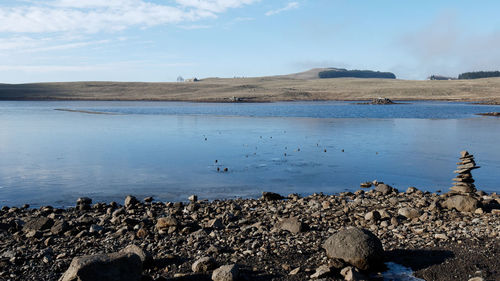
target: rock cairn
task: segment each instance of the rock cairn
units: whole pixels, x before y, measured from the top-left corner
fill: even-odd
[[[467,151],[462,151],[461,153],[460,162],[457,163],[458,166],[456,171],[454,173],[458,174],[453,180],[453,185],[450,189],[450,193],[468,194],[466,195],[471,194],[477,191],[474,184],[474,180],[472,177],[471,171],[480,167],[475,165],[474,156]]]

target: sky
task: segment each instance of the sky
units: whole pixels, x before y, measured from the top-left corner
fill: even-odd
[[[316,67],[336,67],[352,69],[367,69],[394,72],[399,79],[424,79],[433,74],[456,76],[462,72],[500,69],[500,0],[433,0],[181,0],[0,0],[0,83],[16,83],[70,81],[135,81],[164,82],[175,81],[179,75],[185,78],[228,77],[248,77],[287,74],[304,71]]]

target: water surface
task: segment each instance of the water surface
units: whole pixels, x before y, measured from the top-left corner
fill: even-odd
[[[499,191],[500,153],[497,143],[500,136],[500,119],[473,115],[480,112],[499,111],[496,106],[426,102],[386,106],[374,106],[340,102],[245,104],[208,104],[152,102],[0,102],[0,205],[19,205],[27,203],[37,206],[48,204],[59,206],[73,205],[77,197],[85,195],[97,201],[122,201],[126,194],[134,194],[140,198],[151,195],[160,200],[184,200],[191,194],[197,194],[203,199],[242,197],[255,197],[265,190],[286,194],[296,192],[304,195],[316,192],[333,193],[359,189],[359,183],[376,179],[402,189],[412,186],[429,191],[446,190],[450,187],[460,150],[466,149],[475,154],[477,163],[483,167],[473,172],[478,188],[488,191]],[[100,114],[60,111],[53,109],[65,109],[112,113]],[[217,168],[228,168],[228,172],[217,172]]]

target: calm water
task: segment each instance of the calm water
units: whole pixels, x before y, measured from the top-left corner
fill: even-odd
[[[19,205],[27,203],[37,206],[48,204],[59,206],[73,205],[78,196],[91,196],[96,201],[122,201],[126,194],[134,194],[140,198],[151,195],[160,200],[184,200],[191,194],[198,194],[201,199],[229,198],[238,196],[255,198],[263,191],[308,194],[315,192],[333,193],[359,189],[359,183],[376,179],[402,189],[412,186],[431,191],[441,190],[445,191],[449,188],[460,150],[467,149],[476,156],[476,162],[483,167],[473,172],[478,188],[488,191],[500,191],[499,177],[500,173],[500,119],[473,115],[480,112],[500,111],[500,107],[479,105],[426,102],[386,106],[373,106],[342,102],[281,103],[259,104],[213,104],[146,102],[0,102],[0,205]],[[53,110],[62,109],[95,111],[117,114],[92,114]],[[228,172],[217,172],[217,168],[229,168]]]

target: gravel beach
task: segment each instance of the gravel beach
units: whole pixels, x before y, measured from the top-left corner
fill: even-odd
[[[136,267],[141,276],[138,280],[349,280],[377,279],[385,269],[381,267],[364,271],[353,268],[347,258],[330,258],[325,249],[325,240],[351,226],[370,232],[381,241],[385,262],[393,262],[413,269],[415,276],[427,280],[468,280],[474,277],[484,278],[475,280],[500,280],[500,222],[500,195],[480,192],[467,195],[426,193],[411,187],[403,193],[383,183],[377,183],[372,189],[334,195],[315,194],[302,198],[294,193],[284,198],[277,194],[265,192],[261,199],[240,199],[217,201],[199,201],[192,195],[187,202],[155,202],[151,197],[141,201],[130,195],[120,204],[115,202],[93,204],[91,198],[79,198],[75,208],[59,209],[47,206],[35,210],[28,207],[3,207],[0,212],[0,280],[63,280],[62,276],[75,258],[85,256],[111,259],[121,253],[121,258],[128,257],[128,263],[114,266]],[[467,200],[457,205],[451,206],[458,196],[472,199],[473,208]],[[130,257],[141,257],[140,262],[131,263]],[[135,280],[121,278],[109,277],[108,280]],[[103,266],[91,269],[103,272]],[[83,278],[67,280],[92,280]]]

